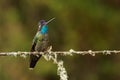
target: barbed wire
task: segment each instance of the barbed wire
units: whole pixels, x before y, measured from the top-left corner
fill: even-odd
[[[62,60],[58,60],[57,56],[60,55],[66,56],[67,55],[71,56],[75,54],[84,55],[88,54],[92,56],[96,56],[94,55],[99,54],[107,55],[114,54],[119,54],[120,52],[120,50],[109,50],[95,51],[90,50],[86,51],[76,51],[72,49],[71,49],[68,51],[52,51],[52,46],[50,49],[45,52],[26,52],[22,51],[14,52],[0,52],[0,56],[13,56],[17,57],[18,56],[25,58],[31,54],[38,55],[39,54],[43,55],[44,58],[48,61],[52,60],[55,65],[56,63],[57,67],[57,75],[61,76],[60,77],[60,80],[68,80],[68,77],[67,72],[65,68],[63,63],[65,62]]]
[[[75,54],[84,55],[88,54],[94,56],[97,54],[109,55],[110,54],[119,54],[120,52],[120,50],[108,50],[94,51],[90,50],[86,51],[76,51],[72,49],[68,50],[70,51],[51,51],[51,50],[44,52],[27,52],[23,51],[11,52],[0,52],[0,56],[18,56],[27,55],[25,56],[32,54],[36,55],[41,54],[42,54],[42,55],[46,53],[51,53],[49,54],[53,53],[51,54],[64,55],[62,56],[67,55],[74,55]]]

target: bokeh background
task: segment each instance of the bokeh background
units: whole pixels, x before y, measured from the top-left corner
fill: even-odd
[[[37,30],[37,25],[39,20],[43,19],[48,20],[54,17],[57,17],[54,21],[49,24],[49,31],[50,41],[53,47],[53,51],[61,50],[59,51],[72,49],[77,50],[103,50],[107,49],[114,50],[119,50],[120,48],[120,43],[119,45],[120,37],[120,0],[0,0],[0,52],[17,51],[30,51],[32,40]],[[70,80],[120,80],[120,55],[118,54],[113,54],[111,55],[96,55],[95,57],[88,55],[74,55],[73,57],[65,56],[67,57],[62,57],[60,58],[64,60],[64,65],[68,73],[69,79]],[[37,65],[33,71],[28,70],[29,62],[29,56],[25,59],[18,57],[17,58],[13,57],[0,57],[0,80],[59,80],[59,76],[57,76],[57,67],[56,65],[52,63],[52,61],[48,62],[42,58],[39,61]]]

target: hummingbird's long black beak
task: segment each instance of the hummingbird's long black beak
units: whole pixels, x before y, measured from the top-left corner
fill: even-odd
[[[45,23],[47,24],[56,18],[53,18],[48,21]]]

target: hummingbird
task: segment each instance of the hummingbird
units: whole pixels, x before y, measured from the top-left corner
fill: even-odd
[[[47,51],[47,50],[49,46],[48,32],[48,23],[55,19],[56,18],[54,18],[50,19],[50,20],[46,22],[45,20],[40,20],[38,23],[38,29],[36,34],[34,38],[32,43],[31,52],[43,52]],[[32,70],[34,68],[38,61],[41,57],[42,55],[39,54],[39,55],[30,54],[30,62],[29,69]]]

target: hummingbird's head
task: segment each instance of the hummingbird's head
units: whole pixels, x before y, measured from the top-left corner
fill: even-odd
[[[50,19],[50,20],[46,22],[45,20],[40,20],[38,23],[39,29],[38,27],[39,32],[42,28],[42,27],[46,25],[50,22],[56,18],[54,18]]]
[[[38,24],[39,25],[41,25],[42,26],[46,24],[46,21],[44,20],[40,20]]]
[[[39,25],[38,29],[40,32],[41,27],[46,24],[46,21],[44,20],[40,20],[38,23],[38,27]]]

